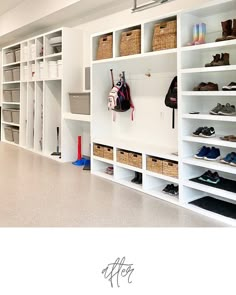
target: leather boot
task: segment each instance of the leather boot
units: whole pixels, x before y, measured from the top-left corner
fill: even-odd
[[[205,64],[205,68],[206,67],[216,66],[217,64],[220,60],[220,54],[215,54],[217,55],[213,56],[213,61],[212,61],[209,63]]]
[[[218,38],[215,40],[216,42],[221,41],[225,41],[227,37],[232,35],[232,20],[226,20],[228,21],[221,22],[222,28],[222,37]]]
[[[219,67],[220,66],[230,65],[229,58],[229,53],[222,53],[222,55],[220,61],[218,63]]]
[[[137,182],[139,177],[139,173],[137,172],[135,172],[135,176],[131,181],[131,182],[136,183]]]
[[[137,173],[139,174],[138,179],[135,183],[138,184],[142,184],[142,173]]]
[[[233,22],[233,27],[232,34],[228,36],[227,37],[227,38],[225,39],[230,40],[236,39],[236,19],[234,19]]]

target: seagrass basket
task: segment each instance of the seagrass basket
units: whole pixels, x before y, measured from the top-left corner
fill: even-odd
[[[121,34],[120,45],[120,56],[124,56],[138,54],[141,52],[141,29],[135,29],[126,32],[122,32]]]
[[[96,58],[97,60],[104,59],[112,58],[113,54],[112,55],[113,47],[113,36],[111,33],[110,35],[102,36],[99,38],[97,52]]]
[[[154,31],[152,43],[152,47],[153,51],[163,50],[168,49],[176,48],[177,44],[177,30],[176,26],[177,26],[176,20],[172,20],[174,21],[163,22],[155,25],[154,27]]]

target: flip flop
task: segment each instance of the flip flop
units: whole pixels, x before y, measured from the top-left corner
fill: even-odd
[[[235,137],[234,135],[229,135],[221,137],[220,138],[220,139],[226,141],[230,141],[230,138]]]

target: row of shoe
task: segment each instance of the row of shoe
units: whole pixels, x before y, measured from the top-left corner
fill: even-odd
[[[236,135],[225,135],[227,136],[220,137],[220,139],[225,141],[236,142]]]
[[[105,173],[111,175],[115,174],[114,173],[114,169],[113,166],[110,166],[106,168]]]
[[[133,183],[138,184],[142,184],[142,173],[138,172],[135,171],[135,177],[130,181]]]
[[[172,184],[168,184],[162,191],[164,193],[168,194],[172,196],[178,196],[179,190],[178,185],[176,186]]]
[[[193,91],[218,91],[219,89],[218,84],[212,82],[204,83],[206,82],[202,82],[195,86],[194,85]],[[236,82],[230,82],[229,84],[222,87],[222,90],[225,91],[236,91]]]
[[[209,113],[213,115],[220,115],[231,116],[235,116],[236,114],[236,112],[235,105],[231,105],[230,103],[226,103],[226,105],[223,105],[219,103],[217,103],[217,106],[212,109]]]
[[[205,64],[205,67],[220,66],[230,65],[229,58],[229,53],[221,53],[221,55],[219,54],[213,55],[213,60],[209,63]]]
[[[214,127],[208,127],[204,126],[206,127],[198,127],[192,134],[193,136],[198,137],[203,137],[208,138],[215,137],[215,131]]]
[[[230,152],[232,153],[228,153],[225,157],[220,160],[220,162],[224,164],[228,164],[232,166],[236,167],[236,153],[234,152]]]
[[[199,177],[198,178],[198,179],[207,183],[214,184],[215,184],[219,183],[221,179],[220,178],[218,173],[216,172],[212,172],[209,170],[207,171]]]

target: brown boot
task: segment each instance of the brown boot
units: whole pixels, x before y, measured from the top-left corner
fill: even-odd
[[[205,64],[205,67],[209,67],[218,65],[218,63],[220,60],[220,54],[215,54],[217,55],[213,56],[213,61],[212,61],[209,63]]]
[[[232,34],[232,20],[226,20],[228,21],[221,22],[222,28],[222,37],[218,38],[215,40],[216,42],[221,41],[225,41],[227,37],[227,36],[231,36]]]
[[[236,19],[234,19],[233,22],[233,27],[232,34],[228,36],[227,37],[227,38],[225,39],[230,40],[236,39]]]

